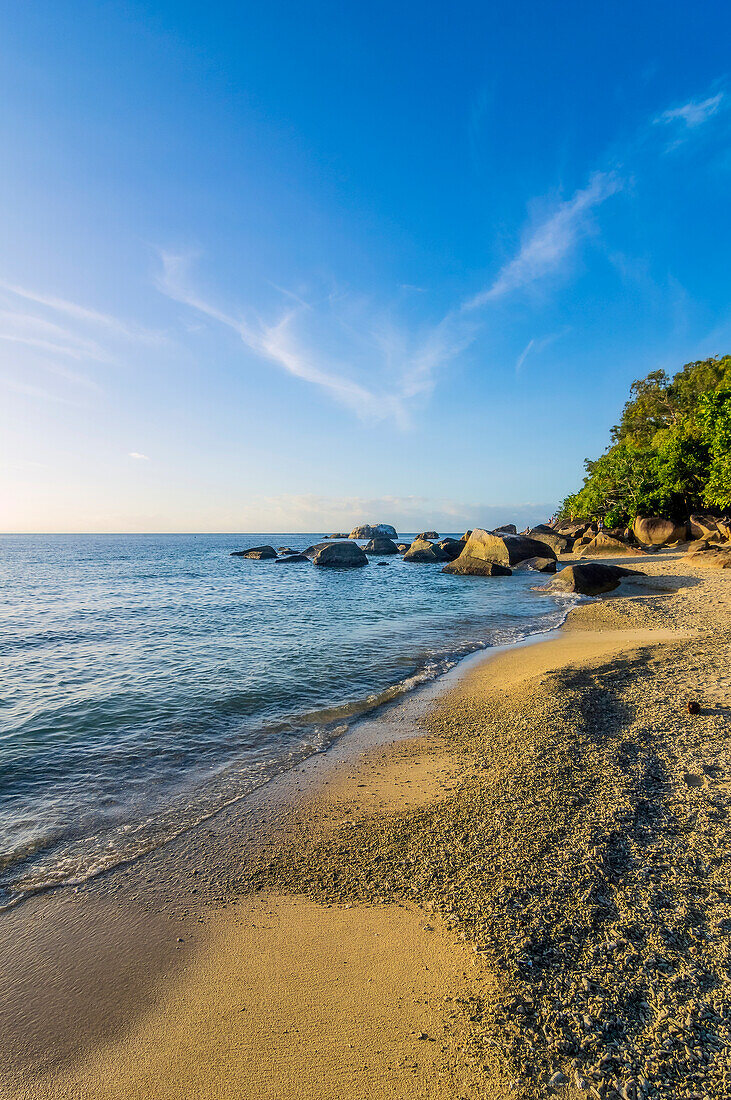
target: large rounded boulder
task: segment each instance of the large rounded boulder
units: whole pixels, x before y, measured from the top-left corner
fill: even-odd
[[[364,548],[365,555],[374,556],[383,556],[397,554],[399,551],[397,546],[390,538],[378,537],[370,540]]]
[[[632,570],[599,562],[584,562],[562,569],[546,586],[547,591],[572,593],[593,596],[612,591],[618,587],[625,576],[645,576],[640,570]]]
[[[580,547],[578,556],[582,558],[587,557],[605,556],[609,557],[624,556],[642,556],[645,552],[601,531],[591,540]],[[584,540],[582,540],[577,540],[577,545]]]
[[[517,534],[517,528],[515,524],[505,524],[500,526],[493,529],[494,533],[500,535],[510,534],[515,535]]]
[[[365,553],[354,541],[344,541],[334,543],[329,543],[318,549],[312,559],[314,565],[323,567],[350,568],[368,565],[368,559]]]
[[[687,537],[687,529],[685,524],[679,524],[672,520],[659,517],[642,517],[638,516],[635,520],[633,526],[633,532],[638,542],[647,546],[656,546],[660,547],[673,543],[684,541]]]
[[[537,557],[556,558],[555,550],[546,543],[527,536],[510,534],[500,535],[481,529],[474,529],[466,543],[463,553],[464,556],[483,561],[491,561],[510,567],[528,558]]]
[[[449,560],[447,554],[436,544],[430,541],[416,538],[404,555],[403,559],[405,562],[418,563],[422,563],[445,562]]]

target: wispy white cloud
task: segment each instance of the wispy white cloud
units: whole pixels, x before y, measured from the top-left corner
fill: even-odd
[[[141,327],[128,324],[113,316],[87,307],[63,298],[29,289],[5,280],[0,280],[0,289],[13,296],[36,304],[57,314],[61,314],[89,326],[102,328],[131,340],[139,340],[156,342],[162,338],[161,334]]]
[[[717,113],[724,99],[724,94],[722,91],[703,100],[691,100],[683,105],[664,111],[653,120],[655,124],[671,125],[677,123],[688,129],[694,129],[700,126]]]
[[[451,316],[414,334],[408,328],[398,328],[364,307],[363,300],[340,294],[328,295],[319,311],[307,303],[289,308],[271,323],[257,316],[245,319],[220,307],[191,288],[188,276],[190,256],[162,252],[162,272],[156,283],[162,293],[235,332],[249,351],[300,380],[320,388],[365,420],[392,419],[402,425],[408,424],[410,403],[432,390],[439,369],[464,348],[468,327]]]
[[[49,374],[69,386],[81,386],[87,389],[100,389],[99,384],[79,367],[83,365],[117,364],[132,343],[159,344],[164,337],[140,326],[130,325],[114,317],[63,298],[23,287],[11,281],[0,279],[0,363],[8,367],[4,385],[10,387],[10,375],[17,379],[12,386],[15,392],[42,399],[72,403],[64,393],[58,394],[44,385],[37,385],[27,379],[30,372]]]
[[[509,293],[520,289],[554,272],[589,229],[591,212],[623,187],[618,175],[612,172],[598,172],[592,176],[587,187],[576,192],[572,198],[561,203],[555,211],[527,234],[517,255],[504,265],[491,285],[467,300],[462,307],[465,311],[477,310]]]
[[[44,387],[11,377],[4,376],[0,378],[0,385],[10,391],[23,396],[30,397],[45,401],[67,405],[79,405],[79,402],[53,392]]]
[[[525,362],[529,356],[538,354],[568,331],[566,328],[560,331],[552,333],[540,338],[532,338],[524,348],[516,360],[515,371],[516,375],[520,374]]]
[[[133,451],[128,454],[131,459],[136,460],[149,461],[149,456],[139,452]]]

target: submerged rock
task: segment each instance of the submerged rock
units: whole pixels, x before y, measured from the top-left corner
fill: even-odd
[[[525,559],[514,566],[516,570],[534,571],[546,573],[556,573],[557,565],[556,560],[552,558],[538,557]]]
[[[512,576],[512,570],[508,567],[499,563],[471,557],[463,552],[458,558],[445,566],[442,572],[447,574],[477,576]]]
[[[317,551],[312,559],[315,566],[350,568],[368,565],[368,559],[365,553],[355,542],[348,541],[333,543],[327,543]]]
[[[310,559],[303,553],[298,553],[294,552],[277,558],[277,564],[283,564],[303,562],[308,562]]]
[[[585,562],[564,568],[547,586],[547,591],[561,591],[593,596],[612,591],[618,587],[625,576],[646,576],[641,571],[599,562]]]
[[[276,559],[277,553],[273,547],[267,545],[250,548],[245,550],[231,552],[231,556],[239,556],[251,559],[261,560]]]

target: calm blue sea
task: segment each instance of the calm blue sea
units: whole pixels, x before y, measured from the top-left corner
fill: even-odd
[[[531,590],[543,577],[517,573],[509,578],[467,578],[442,575],[440,566],[404,564],[400,558],[373,559],[367,568],[344,571],[232,558],[229,551],[263,543],[300,549],[322,538],[321,534],[272,533],[251,535],[0,536],[0,904],[7,904],[48,885],[78,882],[161,844],[308,755],[326,748],[360,713],[439,674],[469,652],[549,629],[562,619],[566,607]]]

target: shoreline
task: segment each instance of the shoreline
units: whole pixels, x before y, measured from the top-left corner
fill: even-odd
[[[438,987],[430,989],[429,1028],[434,1031],[445,1006],[470,1003],[480,989],[494,988],[498,969],[493,959],[490,967],[484,967],[490,951],[472,952],[470,933],[455,946],[452,918],[435,915],[434,922],[443,922],[426,933],[422,930],[424,897],[417,892],[411,901],[395,881],[364,899],[344,873],[342,849],[344,835],[350,850],[359,848],[351,840],[354,821],[359,835],[392,827],[392,818],[419,824],[420,815],[429,814],[434,805],[449,804],[453,787],[474,776],[474,747],[467,747],[462,729],[461,740],[455,734],[455,697],[461,697],[463,707],[469,683],[489,680],[493,676],[501,680],[500,691],[509,691],[509,667],[516,668],[516,650],[532,650],[530,659],[523,659],[523,666],[541,667],[555,659],[549,654],[564,649],[564,667],[573,668],[590,649],[599,662],[611,653],[627,653],[626,642],[631,631],[626,622],[628,605],[647,599],[650,604],[670,597],[630,597],[582,605],[570,615],[570,627],[566,623],[549,642],[543,634],[509,647],[507,654],[495,649],[472,654],[443,677],[415,693],[426,708],[431,705],[431,731],[417,730],[421,719],[412,712],[410,722],[391,713],[404,707],[403,700],[389,706],[385,715],[364,721],[379,726],[382,743],[365,750],[365,742],[348,744],[349,753],[337,743],[325,754],[317,754],[288,773],[289,782],[280,785],[280,798],[267,811],[255,801],[241,816],[234,838],[246,837],[249,856],[235,871],[230,867],[232,834],[229,821],[220,821],[200,849],[189,851],[188,875],[162,865],[170,862],[159,854],[145,858],[145,870],[112,873],[118,880],[113,890],[110,877],[58,904],[48,895],[33,902],[35,911],[13,922],[15,934],[10,948],[22,960],[22,936],[19,949],[17,931],[24,925],[31,931],[38,954],[38,929],[53,924],[55,928],[83,929],[87,942],[90,910],[103,929],[106,920],[108,933],[96,969],[102,984],[117,951],[115,975],[128,994],[117,1015],[106,1020],[107,1027],[90,1026],[85,1032],[78,1019],[79,998],[86,992],[88,1001],[89,978],[85,989],[67,987],[64,1004],[68,1008],[77,1005],[76,1025],[65,1036],[56,1036],[51,1053],[40,1059],[40,1072],[31,1085],[27,1080],[28,1059],[36,1058],[54,1032],[47,1017],[59,1011],[59,985],[50,999],[50,1011],[42,1014],[34,1045],[32,1036],[25,1035],[26,1080],[23,1082],[22,1059],[15,1050],[16,1069],[22,1072],[11,1096],[118,1096],[114,1091],[104,1091],[100,1077],[109,1077],[109,1065],[126,1052],[139,1051],[141,1042],[148,1058],[152,1056],[149,1040],[143,1041],[146,1026],[166,1035],[172,1021],[184,1028],[178,1000],[177,1017],[170,998],[175,999],[177,990],[190,988],[190,973],[195,973],[198,991],[206,985],[197,967],[201,959],[208,959],[208,983],[211,978],[211,959],[229,959],[228,969],[223,968],[230,984],[236,978],[230,964],[231,943],[261,951],[267,938],[260,938],[255,946],[252,928],[262,915],[263,898],[280,914],[275,937],[280,955],[294,944],[290,934],[295,927],[301,942],[309,942],[312,959],[326,955],[325,945],[314,934],[324,914],[340,914],[341,931],[328,942],[340,942],[344,958],[352,963],[351,948],[365,940],[371,943],[384,919],[390,931],[382,933],[397,944],[412,944],[412,957],[422,957],[424,935],[429,940],[429,957],[440,960],[441,988],[448,991],[438,996],[454,996],[452,986],[458,985],[460,1001],[441,1002],[442,1010],[435,1007]],[[392,1066],[389,1090],[384,1095],[410,1095],[405,1082],[418,1082],[423,1095],[440,1097],[439,1089],[456,1088],[454,1074],[473,1075],[472,1085],[461,1082],[460,1089],[481,1089],[480,1095],[512,1096],[511,1088],[492,1058],[489,1071],[472,1068],[474,1057],[465,1051],[474,1047],[483,1022],[462,1015],[443,1030],[438,1055],[424,1061],[427,1040],[415,1040],[411,1031],[396,1044],[398,1056],[394,1061],[414,1059],[414,1049],[420,1052],[421,1069]],[[312,1058],[311,1071],[320,1073],[315,1091],[293,1091],[301,1085],[310,1055],[295,1045],[290,1052],[289,1078],[281,1066],[282,1076],[272,1086],[283,1090],[272,1095],[330,1096],[322,1076],[327,1068],[337,1082],[346,1065]],[[315,883],[311,865],[305,874],[292,853],[299,849],[323,854],[320,868],[338,868],[341,880]],[[128,1096],[179,1096],[170,1082],[128,1082]],[[209,1067],[210,1076],[195,1086],[209,1090],[198,1094],[227,1096],[225,1070],[218,1064]],[[379,998],[361,988],[363,1004],[369,1004],[372,1013],[384,1015],[396,988],[383,981]],[[352,1096],[381,1096],[370,1079],[364,1079],[354,1064]],[[269,1033],[258,1015],[247,1016],[247,1026],[260,1043],[276,1027],[276,1011],[269,1021]],[[240,1082],[238,1096],[271,1095],[265,1091],[272,1082],[250,1077],[248,1086]],[[9,1012],[16,1017],[26,996],[26,1008],[34,1005],[25,989],[2,1002],[6,1017]],[[62,950],[93,954],[88,943],[52,943],[41,953],[52,955]],[[638,644],[655,648],[660,642],[659,621],[642,627],[642,642]],[[655,620],[664,616],[671,620],[664,642],[677,640],[683,614],[654,613]],[[293,990],[305,988],[306,972],[288,974],[290,1000]],[[87,1085],[80,1085],[81,1092],[58,1091],[85,1074]],[[32,981],[48,995],[48,981],[36,969]],[[675,561],[656,559],[647,565],[673,569]],[[699,604],[696,589],[684,589],[687,603]],[[411,1020],[410,1010],[402,1004],[395,1019]],[[130,949],[120,954],[129,961],[128,969],[119,966],[120,943]],[[224,1033],[232,1022],[224,1013],[218,1021]],[[374,1047],[368,1046],[363,1057],[378,1062]],[[328,989],[319,990],[321,1006],[328,1007]],[[408,967],[392,979],[397,983],[408,979]],[[147,932],[143,951],[137,942],[141,928]],[[368,986],[368,967],[362,968],[361,986]],[[241,1028],[235,1030],[236,1042],[246,1046]],[[276,1059],[278,1049],[290,1049],[283,1039],[271,1055]],[[312,847],[313,825],[320,831],[315,847]],[[259,991],[266,985],[267,974],[259,974]],[[229,857],[229,877],[223,872],[226,854]],[[445,723],[451,724],[445,752]],[[137,921],[130,921],[130,908],[136,908]],[[480,1057],[485,1058],[489,1043],[483,1043]],[[384,1046],[384,1036],[377,1033],[374,1040]],[[271,785],[260,789],[263,795],[272,793]],[[705,587],[712,581],[706,575],[699,586]],[[179,944],[170,931],[182,932]],[[352,1009],[368,1014],[355,1001]],[[208,872],[197,865],[206,859]],[[610,621],[618,634],[610,637]],[[110,906],[119,921],[110,920]],[[215,1012],[214,996],[208,1010]],[[349,1065],[346,1050],[340,1056]],[[220,944],[229,943],[228,955]],[[392,958],[384,955],[384,968]],[[234,906],[234,916],[224,909]],[[502,1034],[496,1023],[493,1034]],[[59,921],[60,909],[68,911]],[[301,1067],[292,1075],[295,1062]],[[536,650],[546,656],[536,659]],[[722,577],[713,581],[722,586]],[[280,1003],[279,1015],[286,1011]],[[427,1034],[427,1023],[420,1030]]]
[[[471,667],[471,662],[487,658],[506,649],[537,641],[559,629],[577,598],[559,597],[555,611],[560,612],[562,603],[567,606],[559,622],[508,642],[475,644],[471,650],[448,652],[438,658],[436,671],[430,672],[428,662],[404,678],[370,695],[344,703],[323,707],[322,715],[338,713],[338,719],[329,718],[323,725],[335,726],[326,735],[324,744],[298,759],[288,762],[272,762],[270,774],[242,792],[225,798],[220,804],[201,812],[195,819],[174,827],[168,835],[145,848],[78,875],[56,881],[47,881],[0,901],[0,916],[41,897],[64,891],[87,888],[97,881],[119,873],[166,850],[183,844],[187,835],[205,828],[220,817],[235,815],[238,810],[258,801],[260,796],[288,785],[287,777],[305,765],[328,767],[328,760],[340,757],[342,747],[346,753],[363,751],[361,747],[366,741],[362,728],[374,731],[374,744],[380,743],[381,729],[388,724],[390,712],[403,707],[409,711],[409,720],[416,722],[420,713],[432,698],[447,690],[453,676],[459,676]],[[317,729],[318,723],[310,721],[311,729]],[[223,776],[229,766],[235,766],[235,761],[223,768]],[[274,801],[281,802],[280,795],[274,794]]]

